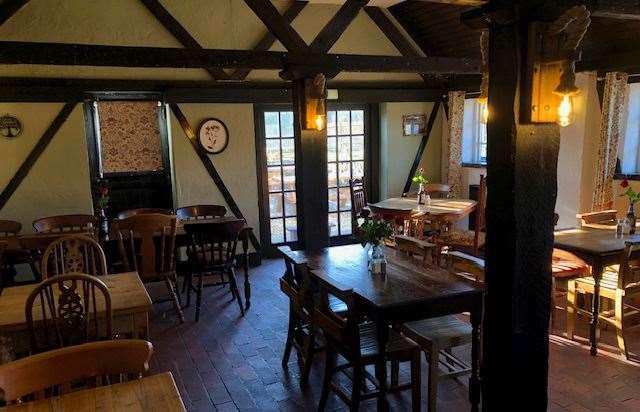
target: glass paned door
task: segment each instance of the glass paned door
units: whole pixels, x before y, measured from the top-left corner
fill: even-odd
[[[265,111],[263,115],[264,125],[264,149],[266,161],[268,200],[268,213],[271,245],[275,245],[297,241],[297,220],[295,182],[295,151],[293,127],[293,111]]]
[[[328,178],[328,193],[329,211],[328,218],[330,237],[350,235],[353,229],[351,222],[351,202],[349,180],[353,178],[360,178],[364,176],[365,166],[365,114],[364,109],[347,109],[342,110],[328,110],[327,118]]]

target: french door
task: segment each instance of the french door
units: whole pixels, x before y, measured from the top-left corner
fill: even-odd
[[[257,159],[260,191],[261,239],[264,250],[274,252],[272,247],[286,244],[293,245],[297,242],[297,217],[295,183],[295,143],[293,134],[293,113],[290,107],[281,105],[255,107]],[[370,129],[378,129],[372,125],[369,105],[329,105],[327,113],[327,126],[328,220],[331,242],[336,244],[352,241],[351,206],[349,179],[368,175],[372,150],[377,144],[371,145]]]

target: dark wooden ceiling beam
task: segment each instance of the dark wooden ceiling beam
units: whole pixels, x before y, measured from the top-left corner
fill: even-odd
[[[576,63],[576,71],[603,71],[607,72],[618,71],[633,73],[638,73],[638,69],[640,68],[640,49],[631,51],[607,55],[603,55],[596,57],[585,57],[583,60]]]
[[[290,6],[283,15],[283,17],[290,25],[309,2],[306,1],[299,1],[293,0]],[[267,30],[267,32],[256,44],[252,49],[256,51],[266,51],[270,49],[276,41],[276,37],[271,32]],[[249,69],[241,68],[236,70],[228,76],[230,80],[244,80],[252,70]]]
[[[306,43],[293,27],[285,19],[277,10],[270,0],[243,0],[247,5],[259,18],[268,29],[283,45],[286,49],[292,52],[304,52],[308,47]]]
[[[320,71],[375,72],[395,72],[445,74],[475,74],[480,72],[480,63],[472,59],[440,57],[409,57],[342,54],[324,54],[292,53],[269,51],[224,50],[212,49],[191,49],[73,44],[54,43],[0,42],[0,64],[23,64],[85,66],[201,68],[211,67],[280,70],[294,66],[313,68]]]
[[[310,51],[317,53],[327,53],[338,40],[358,14],[363,7],[370,1],[368,0],[347,0],[333,17],[323,28],[317,35],[309,47]]]
[[[0,2],[0,26],[6,22],[9,19],[26,4],[30,0],[5,0],[4,2]]]
[[[640,2],[636,0],[598,0],[590,7],[593,17],[601,17],[614,19],[635,20],[640,20]]]
[[[184,46],[188,48],[198,49],[202,49],[202,47],[198,42],[173,16],[158,0],[140,0],[145,7],[149,10],[162,25],[169,32]],[[216,67],[204,69],[215,79],[228,79],[228,76],[222,68]]]

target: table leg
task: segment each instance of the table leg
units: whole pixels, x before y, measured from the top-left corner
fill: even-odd
[[[481,308],[477,308],[471,313],[472,335],[471,371],[471,375],[469,381],[469,400],[471,404],[471,408],[472,412],[479,412],[480,394],[481,390],[480,385],[479,371],[480,361],[480,348],[481,344],[480,339],[480,328],[482,313]]]
[[[385,357],[381,356],[376,362],[375,367],[375,371],[376,377],[379,383],[379,388],[380,394],[377,401],[377,411],[388,411],[389,407],[386,397],[387,393],[387,367]],[[382,319],[377,319],[376,325],[377,329],[377,336],[379,347],[382,348],[386,348],[389,336],[389,331],[387,323]],[[384,353],[384,349],[380,350]]]
[[[249,279],[249,273],[248,250],[248,237],[244,237],[242,240],[243,256],[244,283],[245,307],[248,310],[250,307],[251,289]]]
[[[592,270],[592,275],[594,279],[594,292],[592,300],[592,310],[590,328],[590,341],[591,347],[590,352],[592,356],[597,356],[597,335],[600,301],[600,284],[604,268],[602,264],[598,262],[593,265]]]
[[[149,331],[148,312],[139,312],[132,315],[132,332],[133,339],[140,339],[149,340]]]

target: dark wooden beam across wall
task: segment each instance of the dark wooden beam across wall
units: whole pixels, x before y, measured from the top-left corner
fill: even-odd
[[[425,132],[422,137],[419,145],[413,162],[411,166],[403,189],[403,193],[408,193],[410,190],[412,182],[412,179],[418,169],[431,134],[432,129],[438,113],[441,102],[437,100],[434,104],[432,109],[427,123]]]
[[[0,2],[0,26],[8,20],[30,0],[5,0],[2,2]]]
[[[205,68],[209,67],[240,68],[281,70],[292,67],[308,67],[320,72],[346,71],[351,72],[396,72],[445,74],[449,73],[476,74],[480,72],[480,63],[474,59],[439,57],[408,57],[341,54],[325,54],[293,53],[269,51],[224,50],[212,49],[187,49],[152,47],[113,46],[77,44],[14,42],[5,41],[0,43],[0,64],[28,64],[82,66]]]
[[[309,47],[310,51],[316,53],[326,53],[331,49],[360,11],[370,0],[347,0],[334,16],[317,35]]]
[[[247,5],[259,18],[268,29],[283,45],[288,50],[294,52],[302,52],[307,50],[308,46],[287,20],[280,14],[270,0],[244,0]]]
[[[202,49],[202,46],[193,37],[171,14],[158,0],[140,0],[162,25],[184,46],[188,48],[198,49]],[[205,68],[214,79],[228,79],[228,76],[222,68],[216,67]]]
[[[42,135],[38,141],[4,189],[0,194],[0,210],[3,208],[28,174],[37,161],[76,106],[77,102],[72,102],[64,105],[52,122]]]
[[[598,71],[611,72],[615,71],[630,72],[632,73],[637,72],[640,67],[640,49],[624,52],[614,54],[602,55],[595,57],[585,57],[583,60],[576,63],[576,71]]]
[[[197,141],[196,134],[183,113],[177,104],[171,102],[170,107],[174,115],[180,124],[186,137],[191,144],[194,150],[200,159],[203,165],[212,179],[215,185],[222,195],[225,201],[234,215],[240,219],[245,219],[243,214],[238,205],[229,191],[210,158],[206,152],[202,149]],[[258,253],[260,250],[260,244],[255,234],[251,231],[250,242]]]
[[[309,3],[305,1],[298,1],[294,0],[290,6],[283,15],[283,17],[290,25],[299,14],[306,6]],[[266,51],[270,49],[276,41],[276,37],[269,31],[256,43],[252,50],[261,51]],[[236,70],[230,74],[229,79],[234,80],[244,80],[251,71],[251,69],[241,68]]]

